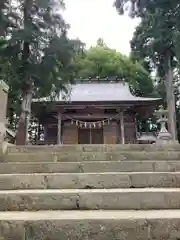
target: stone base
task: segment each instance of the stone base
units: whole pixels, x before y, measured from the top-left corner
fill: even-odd
[[[0,211],[27,211],[60,210],[82,210],[80,211],[89,210],[147,210],[170,209],[179,209],[180,197],[180,192],[179,188],[127,188],[123,189],[56,189],[33,189],[11,190],[0,190]],[[136,182],[138,183],[138,178]]]
[[[63,190],[64,196],[68,194],[62,189],[73,189],[69,194],[75,194],[74,189],[84,189],[78,193],[79,195],[84,194],[84,190],[86,191],[87,195],[91,193],[87,189],[92,190],[92,194],[97,194],[99,188],[100,192],[98,193],[103,195],[106,193],[101,189],[106,189],[107,193],[111,196],[112,192],[107,190],[112,189],[125,189],[130,188],[129,197],[131,193],[132,194],[136,194],[133,192],[134,188],[180,188],[180,172],[167,172],[170,171],[180,170],[180,162],[178,163],[176,162],[171,164],[168,162],[157,163],[152,166],[154,164],[152,162],[145,164],[144,162],[140,167],[140,163],[132,162],[128,164],[131,165],[131,170],[129,166],[129,171],[131,171],[133,167],[136,172],[120,172],[123,166],[122,163],[119,167],[117,164],[107,172],[81,173],[47,173],[17,174],[13,173],[13,175],[9,174],[0,174],[0,202],[3,197],[2,190],[17,190],[15,194],[22,194],[22,191],[19,192],[19,190],[23,190],[23,195],[32,193],[40,196],[41,191],[38,193],[36,190],[35,192],[31,191],[26,193],[26,190],[41,189],[47,189],[49,193],[52,188],[52,194],[61,194],[61,191],[57,192],[56,190]],[[121,192],[120,191],[112,193],[122,196],[126,190]],[[0,173],[2,172],[1,167],[7,168],[7,164],[0,164]],[[16,166],[11,164],[10,166],[17,170]],[[140,191],[143,189],[140,189],[139,194],[143,194],[145,193]],[[101,165],[101,171],[103,171],[103,165]],[[9,199],[12,197],[9,191]],[[93,171],[99,171],[95,169],[95,165]],[[44,195],[48,193],[47,192],[43,192]],[[114,172],[109,171],[112,169]],[[126,163],[126,169],[128,169]],[[143,168],[145,172],[142,172]],[[133,201],[137,201],[134,198]],[[138,172],[139,169],[141,172]],[[46,172],[47,170],[43,171]]]
[[[131,171],[140,173],[145,172],[147,178],[147,172],[180,172],[180,160],[175,161],[103,161],[97,162],[93,161],[85,162],[45,162],[13,162],[10,163],[6,162],[1,162],[0,165],[0,181],[2,181],[1,187],[3,187],[3,180],[6,184],[8,180],[9,181],[6,185],[10,184],[14,184],[14,186],[17,186],[17,180],[21,181],[21,185],[23,185],[24,178],[25,177],[21,175],[15,176],[15,174],[25,174],[26,184],[28,180],[30,182],[29,177],[31,180],[31,176],[27,176],[28,172],[30,174],[36,173],[36,177],[32,177],[34,182],[38,177],[38,173],[46,173],[45,175],[59,173],[101,173],[105,174],[106,173],[133,172]],[[141,184],[147,184],[142,181],[145,181],[141,179]],[[43,179],[44,175],[40,175],[40,179]],[[153,182],[155,177],[152,174]],[[166,181],[163,186],[167,184]],[[4,189],[8,189],[5,186]],[[139,177],[142,178],[142,175]],[[177,182],[175,181],[173,184]],[[2,174],[9,174],[5,175]],[[158,177],[158,175],[155,176]]]
[[[169,140],[163,139],[158,139],[155,144],[162,145],[166,144],[167,145],[177,145],[180,143],[176,140],[171,140],[167,139]]]
[[[8,153],[8,147],[7,150],[3,156],[3,162],[15,162],[27,162],[25,163],[36,162],[70,162],[87,162],[92,161],[96,162],[107,161],[167,161],[165,160],[171,161],[175,161],[180,160],[180,150],[175,151],[174,146],[168,145],[167,144],[168,148],[163,145],[160,145],[161,148],[163,148],[162,151],[144,152],[146,151],[133,151],[111,152],[73,152],[67,152],[69,153],[63,152],[41,152],[37,154],[38,153],[16,153],[14,154]],[[171,147],[173,150],[170,151],[167,149]],[[180,145],[176,145],[179,147]]]
[[[12,145],[8,143],[9,142],[3,141],[0,140],[0,156],[2,156],[6,154],[8,146]]]
[[[180,235],[179,228],[180,230],[180,211],[176,210],[138,211],[102,211],[53,211],[31,212],[10,212],[0,213],[0,238],[6,240],[10,239],[17,240],[23,240],[27,239],[36,240],[45,240],[49,239],[54,240],[86,240],[84,239],[93,240],[143,240],[152,239],[175,240],[179,239]]]
[[[0,122],[0,141],[1,143],[4,139],[6,134],[6,128],[4,123],[2,122]]]
[[[49,239],[54,240],[121,240],[150,240],[154,239],[173,240],[180,240],[180,203],[180,145],[172,141],[165,142],[160,141],[156,144],[146,145],[74,145],[52,146],[8,146],[8,143],[2,142],[2,149],[4,153],[0,160],[0,239],[9,240],[45,240]]]

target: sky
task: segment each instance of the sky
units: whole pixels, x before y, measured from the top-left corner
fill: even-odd
[[[103,38],[104,42],[110,47],[117,50],[123,54],[128,55],[130,51],[130,45],[129,43],[133,35],[136,26],[138,25],[139,21],[138,19],[132,19],[127,16],[119,16],[116,10],[113,6],[114,0],[65,0],[66,8],[64,12],[64,18],[71,26],[69,33],[69,38],[79,38],[82,42],[86,43],[87,47],[95,45],[98,38]]]

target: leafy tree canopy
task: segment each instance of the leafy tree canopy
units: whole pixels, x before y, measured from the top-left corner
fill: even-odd
[[[175,101],[173,85],[173,70],[179,67],[180,53],[179,43],[180,37],[180,5],[178,0],[171,1],[169,0],[154,0],[150,1],[146,0],[116,0],[115,5],[119,13],[123,15],[126,10],[129,10],[129,12],[132,17],[137,16],[141,17],[142,21],[136,30],[131,44],[132,48],[132,54],[135,59],[142,59],[150,67],[157,72],[160,80],[160,86],[162,86],[162,79],[165,84],[166,90],[166,98],[169,114],[169,124],[170,130],[174,140],[176,137],[176,130],[175,123],[176,119],[175,112]],[[126,8],[128,3],[131,8]]]
[[[130,84],[135,94],[141,96],[145,96],[143,95],[149,96],[154,94],[154,89],[153,82],[148,73],[138,62],[134,62],[129,58],[117,52],[116,50],[108,48],[103,41],[98,40],[97,45],[85,51],[82,55],[78,55],[75,60],[74,67],[75,73],[77,78],[86,78],[91,77],[93,78],[99,76],[100,78],[111,77],[115,77],[117,76]]]
[[[179,0],[172,0],[174,1],[166,0],[150,0],[152,1],[146,0],[115,0],[114,3],[114,5],[119,13],[123,15],[126,11],[127,12],[129,13],[131,17],[144,17],[144,13],[148,12],[151,13],[155,12],[157,8],[165,9],[170,12],[173,10],[174,10],[173,14],[178,15],[179,15]]]
[[[0,7],[0,36],[3,40],[3,44],[0,44],[0,72],[1,78],[5,80],[10,86],[9,101],[9,116],[12,117],[18,111],[18,107],[21,102],[31,101],[32,95],[41,96],[48,95],[53,92],[57,92],[61,89],[65,90],[65,83],[72,80],[72,60],[75,54],[81,47],[81,43],[77,40],[70,40],[67,36],[67,32],[69,27],[64,20],[60,11],[64,9],[64,4],[62,0],[17,0],[13,2],[8,0],[0,0]],[[19,108],[21,113],[25,110]]]

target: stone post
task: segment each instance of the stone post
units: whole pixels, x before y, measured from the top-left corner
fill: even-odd
[[[8,94],[9,88],[7,84],[4,81],[0,80],[0,156],[4,155],[6,151],[7,147],[7,143],[3,140],[5,140],[6,132],[6,120],[7,106]]]
[[[166,127],[166,123],[168,122],[168,110],[166,110],[162,108],[158,109],[160,110],[155,111],[155,115],[159,118],[158,121],[160,124],[160,130],[158,134],[156,143],[159,144],[178,144],[178,141],[174,140],[172,135],[169,132]]]
[[[0,141],[2,142],[4,140],[6,133],[6,121],[7,105],[8,95],[9,87],[8,86],[4,81],[0,80]]]

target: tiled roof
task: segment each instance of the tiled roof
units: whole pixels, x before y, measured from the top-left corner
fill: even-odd
[[[133,96],[131,92],[130,91],[129,86],[127,83],[121,82],[83,82],[81,83],[73,84],[68,87],[69,90],[67,94],[60,93],[58,97],[55,98],[55,101],[60,102],[68,101],[69,102],[117,102],[124,101],[122,102],[135,101],[152,101],[161,100],[157,98],[149,98],[139,97]],[[42,98],[38,100],[34,100],[34,102],[41,101],[50,101],[50,98]]]

